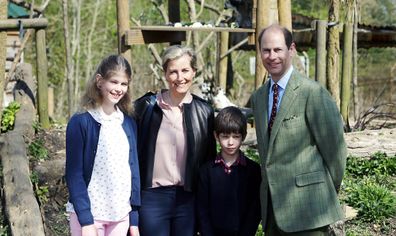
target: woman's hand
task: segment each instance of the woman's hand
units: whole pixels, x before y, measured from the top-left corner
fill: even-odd
[[[130,226],[130,236],[140,236],[140,235],[139,231],[138,226]]]
[[[96,228],[94,224],[90,224],[92,225],[87,225],[82,227],[82,236],[98,236],[98,233]]]

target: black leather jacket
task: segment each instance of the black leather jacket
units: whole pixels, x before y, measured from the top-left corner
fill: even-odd
[[[204,100],[193,94],[192,103],[183,105],[183,118],[187,136],[187,159],[186,164],[184,189],[187,191],[195,191],[198,180],[199,168],[207,160],[215,158],[216,152],[216,144],[213,133],[214,119],[214,109]],[[162,119],[163,114],[161,109],[156,102],[156,94],[150,92],[135,101],[135,109],[136,119],[138,126],[138,154],[141,179],[141,188],[144,189],[152,187],[155,148],[158,133]]]

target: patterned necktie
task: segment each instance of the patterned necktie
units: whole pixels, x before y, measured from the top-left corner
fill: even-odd
[[[271,131],[276,115],[277,111],[277,107],[279,96],[279,85],[275,83],[272,87],[273,91],[273,102],[271,112],[270,120],[268,126],[269,133],[271,133]]]

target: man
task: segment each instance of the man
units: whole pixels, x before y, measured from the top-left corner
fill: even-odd
[[[343,126],[340,114],[333,100],[327,90],[314,81],[307,78],[295,70],[292,65],[292,58],[295,53],[295,45],[292,40],[292,33],[279,25],[272,25],[260,32],[259,41],[262,63],[269,73],[270,79],[265,83],[252,95],[251,99],[256,126],[256,131],[262,170],[261,199],[262,211],[262,222],[265,229],[266,235],[327,235],[329,225],[343,218],[343,213],[337,198],[337,193],[340,187],[346,164],[346,146],[343,135]]]

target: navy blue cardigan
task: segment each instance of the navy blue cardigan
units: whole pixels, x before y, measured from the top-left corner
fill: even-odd
[[[88,112],[83,112],[72,116],[67,126],[66,133],[66,180],[69,191],[69,200],[73,205],[75,211],[78,217],[79,222],[81,226],[89,225],[95,223],[91,211],[90,200],[88,196],[87,188],[91,178],[97,149],[101,124],[96,121]],[[136,130],[137,132],[136,122],[130,117],[124,114],[124,119],[122,126],[127,136],[130,148],[129,151],[129,164],[131,169],[132,181],[132,185],[130,203],[132,207],[130,214],[130,224],[135,226],[138,225],[138,208],[141,202],[140,197],[140,179],[137,152],[136,139]]]

